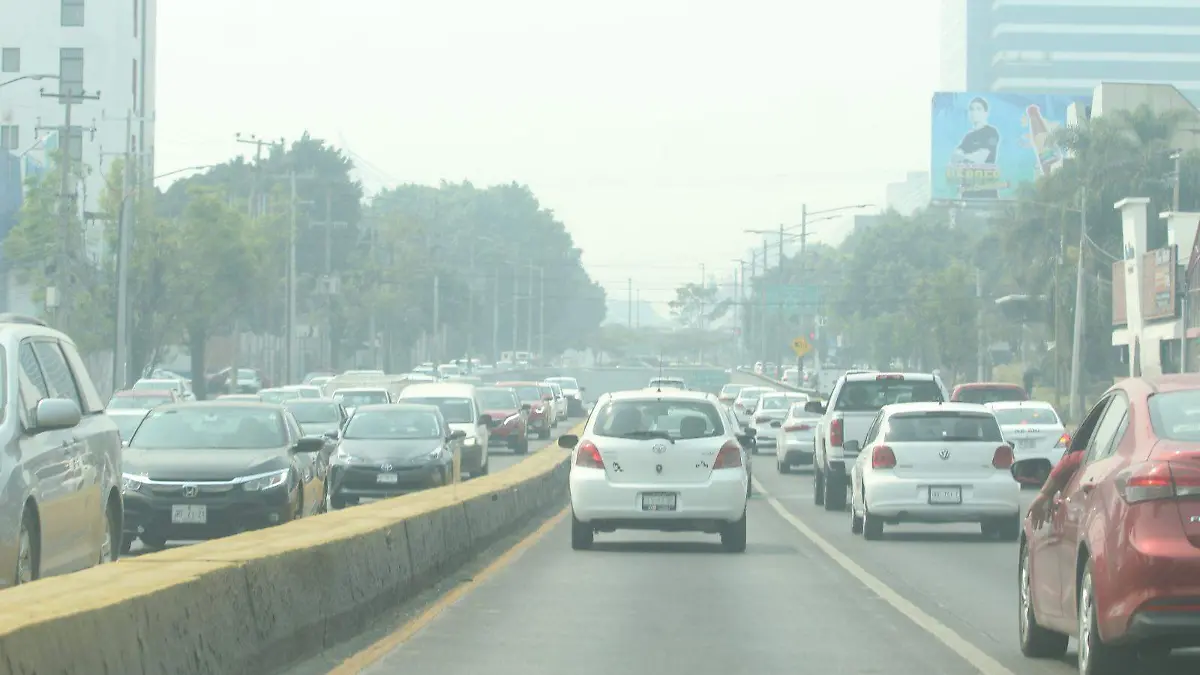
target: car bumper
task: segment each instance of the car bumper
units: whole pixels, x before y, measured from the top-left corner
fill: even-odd
[[[718,470],[706,483],[678,485],[644,484],[611,484],[601,470],[575,469],[571,474],[569,483],[571,506],[576,519],[602,526],[607,522],[615,527],[637,527],[676,522],[681,525],[701,524],[705,521],[733,522],[741,518],[746,506],[747,473],[739,470]],[[676,511],[646,511],[642,509],[641,495],[645,493],[672,493],[676,495]]]
[[[240,532],[264,528],[290,521],[296,510],[296,502],[285,485],[257,492],[245,492],[235,489],[223,494],[190,498],[175,496],[145,495],[140,492],[126,492],[124,496],[124,534],[128,537],[145,535],[172,540],[204,540],[222,537]],[[202,522],[181,523],[173,521],[174,506],[203,507],[205,514]]]
[[[789,464],[811,464],[815,451],[813,438],[809,436],[808,440],[788,438],[777,448],[777,454],[780,458],[782,462]]]
[[[328,479],[330,495],[346,498],[385,498],[436,487],[448,482],[452,468],[450,462],[437,462],[426,466],[401,468],[388,473],[396,476],[396,483],[381,483],[379,477],[384,473],[376,466],[350,465],[332,465]]]
[[[971,522],[993,517],[1014,516],[1020,513],[1020,487],[1007,472],[997,471],[997,476],[986,478],[972,478],[948,476],[944,479],[910,478],[873,474],[864,478],[864,499],[868,511],[873,515],[887,519],[908,522],[948,523],[953,522]],[[961,488],[961,504],[931,504],[929,495],[931,487],[956,486]]]
[[[777,435],[779,430],[771,427],[770,423],[756,424],[752,427],[756,432],[755,438],[756,444],[760,447],[776,447],[777,443]]]

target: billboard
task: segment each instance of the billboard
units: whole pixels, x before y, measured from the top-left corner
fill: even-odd
[[[934,201],[989,201],[1015,199],[1020,186],[1050,173],[1063,164],[1064,152],[1051,138],[1052,132],[1066,124],[1071,104],[1088,100],[1075,96],[1039,94],[937,92],[932,99],[931,169],[931,196]]]
[[[1177,257],[1177,247],[1172,246],[1147,252],[1143,255],[1141,297],[1143,320],[1148,321],[1178,317],[1176,303],[1176,284],[1178,272]]]

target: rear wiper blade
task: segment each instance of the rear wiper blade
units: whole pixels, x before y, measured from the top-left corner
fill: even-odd
[[[666,440],[674,444],[674,441],[668,433],[664,431],[634,431],[621,435],[620,438],[639,439],[659,439]]]

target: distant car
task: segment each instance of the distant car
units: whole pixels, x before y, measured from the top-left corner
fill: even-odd
[[[1059,461],[1070,444],[1070,437],[1057,413],[1050,403],[1041,401],[1003,401],[985,405],[995,414],[1005,440],[1013,444],[1015,460],[1042,457],[1053,464]]]
[[[753,427],[756,431],[755,441],[758,448],[774,448],[777,442],[776,425],[782,422],[787,416],[795,403],[803,404],[808,402],[809,398],[806,394],[795,392],[772,392],[762,394],[751,415]]]
[[[806,403],[796,402],[791,404],[786,418],[780,422],[772,422],[771,426],[776,429],[776,460],[778,473],[788,474],[794,466],[811,466],[815,450],[815,432],[821,415],[806,410]]]
[[[561,388],[563,394],[567,401],[568,412],[568,416],[577,417],[584,416],[585,412],[583,397],[585,390],[574,377],[559,376],[545,379],[548,382],[556,384]]]
[[[557,428],[560,419],[559,408],[565,405],[565,402],[560,403],[560,400],[555,396],[555,392],[553,388],[550,384],[540,381],[537,385],[541,393],[542,400],[545,402],[548,412],[547,413],[551,429]]]
[[[179,379],[150,379],[144,378],[137,381],[132,385],[131,389],[135,391],[160,391],[169,389],[175,391],[179,399],[184,401],[193,400],[195,398],[190,386],[185,380]]]
[[[569,417],[569,401],[565,396],[561,387],[557,382],[547,381],[543,384],[547,384],[552,390],[554,397],[556,420],[558,422],[566,421]]]
[[[176,402],[181,400],[178,391],[171,389],[156,390],[152,389],[137,389],[135,390],[126,390],[115,392],[107,405],[106,410],[132,409],[139,410],[146,410],[164,404]]]
[[[1019,484],[1012,479],[1013,448],[1005,443],[994,414],[988,409],[976,404],[927,402],[884,405],[868,426],[863,441],[847,438],[842,445],[847,457],[856,457],[850,472],[851,531],[873,541],[882,537],[885,523],[979,523],[984,536],[1015,542],[1020,532],[1022,517]]]
[[[302,398],[303,396],[301,392],[295,388],[284,387],[262,389],[258,392],[258,396],[261,401],[266,403],[281,404],[290,400]]]
[[[287,391],[292,391],[298,393],[300,398],[309,399],[319,399],[325,397],[321,387],[317,385],[288,385],[290,386],[281,387],[280,390]]]
[[[978,382],[958,385],[952,390],[949,401],[982,404],[1004,401],[1025,401],[1031,399],[1028,393],[1022,386],[1006,383]]]
[[[491,417],[485,414],[475,386],[470,384],[440,382],[412,384],[400,391],[399,403],[432,405],[438,408],[450,431],[462,431],[461,450],[461,470],[473,477],[489,474],[489,431],[496,424]]]
[[[337,389],[332,394],[332,398],[342,404],[351,415],[358,406],[367,405],[385,404],[393,401],[391,393],[387,389],[375,387],[354,387]]]
[[[752,386],[741,389],[738,393],[734,401],[733,409],[738,420],[742,425],[747,426],[751,424],[753,412],[756,407],[761,396],[777,392],[777,390],[771,387],[759,386]]]
[[[571,537],[572,549],[589,549],[596,533],[627,529],[718,533],[727,552],[745,552],[747,535],[746,520],[749,480],[739,429],[731,429],[728,418],[713,394],[675,390],[668,392],[642,390],[602,395],[581,436],[563,435],[558,444],[574,451],[569,477],[572,518]]]
[[[549,438],[551,434],[553,407],[544,399],[542,388],[535,382],[502,381],[495,384],[496,387],[512,388],[517,394],[522,404],[530,405],[526,420],[528,431],[536,434],[538,438],[544,440]]]
[[[746,384],[729,383],[722,386],[718,398],[723,404],[732,407],[740,391],[751,386]]]

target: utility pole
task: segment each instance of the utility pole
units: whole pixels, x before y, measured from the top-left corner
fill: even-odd
[[[469,367],[474,354],[474,340],[476,309],[475,299],[476,275],[476,237],[470,237],[469,250],[467,286],[468,304],[468,318],[466,330],[466,358]]]
[[[534,348],[534,342],[533,338],[534,330],[534,306],[533,299],[534,277],[535,267],[531,263],[528,267],[528,283],[527,320],[526,350],[530,355],[530,361],[531,365]]]
[[[321,339],[323,367],[332,369],[334,365],[334,354],[335,348],[332,337],[333,315],[333,299],[340,291],[340,279],[333,274],[332,263],[332,233],[334,228],[345,228],[349,223],[332,220],[332,188],[327,187],[325,193],[325,212],[324,221],[311,223],[313,226],[320,225],[324,227],[324,269],[321,287],[324,303],[324,322]]]
[[[765,361],[768,357],[767,352],[768,343],[767,334],[766,305],[766,289],[764,286],[763,292],[760,296],[760,321],[761,325],[760,336],[760,354],[759,358]],[[766,240],[764,238],[762,251],[763,257],[763,273],[762,278],[765,283],[768,271],[768,249]]]
[[[545,306],[546,304],[544,267],[538,267],[539,277],[539,294],[540,298],[539,317],[539,326],[538,353],[541,358],[545,359]]]
[[[370,309],[368,322],[369,342],[371,357],[371,367],[378,370],[380,366],[376,309],[373,302]],[[376,222],[371,222],[369,226],[370,250],[372,258],[376,258],[378,226]]]
[[[707,291],[707,277],[705,264],[701,263],[700,266],[701,275],[700,286],[701,291],[699,313],[699,323],[701,331],[703,332],[707,329],[706,312],[706,304],[704,298]],[[703,336],[700,340],[699,359],[699,363],[703,365],[704,361]]]
[[[1084,277],[1085,273],[1084,259],[1087,242],[1087,193],[1085,185],[1081,190],[1080,199],[1080,225],[1081,229],[1077,265],[1074,329],[1072,344],[1070,383],[1070,413],[1072,422],[1079,423],[1083,415],[1083,403],[1080,390],[1081,368],[1081,355],[1083,340],[1085,309]]]
[[[56,277],[63,286],[57,290],[59,307],[66,310],[69,306],[73,274],[71,266],[73,256],[72,245],[76,237],[73,225],[73,218],[77,212],[76,203],[76,184],[72,168],[75,146],[75,136],[72,115],[74,106],[86,100],[99,100],[100,92],[88,94],[81,87],[78,91],[64,90],[60,79],[58,92],[50,93],[40,90],[40,95],[44,98],[54,98],[62,104],[64,109],[64,122],[58,134],[60,158],[60,180],[59,209],[61,245]],[[82,128],[80,134],[80,146],[82,150]]]
[[[297,176],[294,168],[289,174],[290,200],[289,254],[287,269],[287,359],[286,380],[288,384],[298,381],[297,300],[296,288],[297,264],[296,260],[298,195],[297,190]]]
[[[977,315],[976,320],[977,326],[977,374],[976,381],[981,382],[986,381],[991,378],[986,372],[986,362],[987,354],[984,322],[983,287],[983,274],[981,269],[977,267],[975,271],[976,283]]]
[[[247,205],[249,218],[254,219],[262,216],[265,212],[265,196],[262,189],[262,155],[264,146],[282,146],[282,139],[278,144],[262,140],[253,134],[244,139],[238,132],[235,136],[235,142],[256,145],[253,168],[251,189]],[[232,345],[229,372],[228,386],[230,393],[237,393],[237,381],[240,368],[240,340],[241,336],[240,317],[235,315],[233,321],[231,340]]]
[[[636,306],[640,307],[640,289],[635,291],[635,302]],[[640,329],[640,311],[635,314],[635,328]]]
[[[512,267],[512,288],[513,305],[512,328],[512,340],[511,344],[512,360],[515,366],[516,360],[516,352],[518,349],[519,329],[520,303],[521,298],[519,286],[519,277],[518,268]]]
[[[634,308],[633,297],[633,293],[632,278],[627,279],[627,325],[632,329],[634,324],[633,319]]]
[[[1190,251],[1188,251],[1189,261],[1182,279],[1182,291],[1180,299],[1180,321],[1181,329],[1180,352],[1180,373],[1189,372],[1189,341],[1188,330],[1190,326],[1190,305],[1189,301],[1190,289]],[[1180,208],[1181,167],[1182,152],[1176,149],[1171,156],[1174,162],[1172,215],[1177,214]]]
[[[440,328],[440,274],[435,274],[433,278],[433,285],[432,289],[433,293],[433,324],[432,328],[433,344],[433,360],[435,364],[442,364],[442,355],[440,352],[440,344],[439,342],[441,333]]]
[[[128,328],[129,324],[128,285],[128,270],[131,247],[130,236],[130,221],[132,209],[128,202],[132,184],[131,175],[133,168],[132,128],[133,114],[126,116],[126,124],[124,162],[122,170],[122,198],[119,205],[118,237],[116,265],[117,271],[117,298],[114,357],[112,379],[112,392],[123,390],[128,383]]]
[[[500,360],[499,335],[499,297],[500,275],[499,267],[497,267],[494,274],[492,309],[492,363],[495,364]]]

